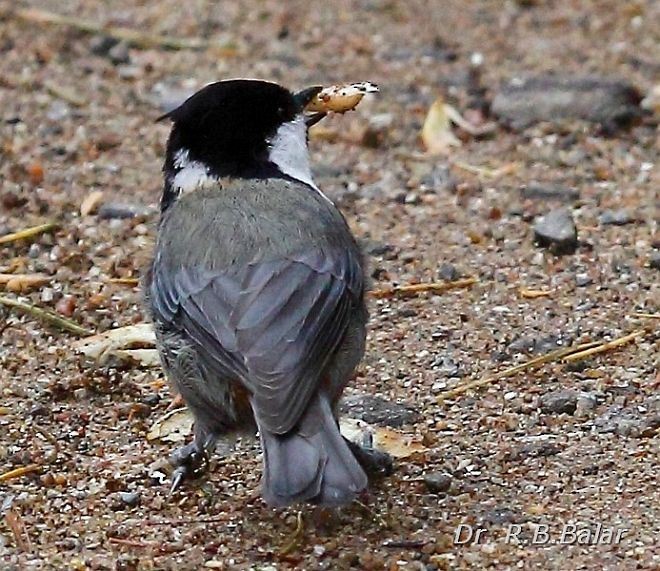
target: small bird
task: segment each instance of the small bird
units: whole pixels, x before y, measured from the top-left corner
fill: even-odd
[[[161,215],[154,255],[144,281],[144,295],[156,332],[157,344],[165,373],[194,416],[194,441],[173,453],[173,488],[205,466],[218,440],[235,433],[258,433],[263,453],[262,497],[271,507],[307,501],[328,507],[347,504],[368,486],[367,474],[384,474],[392,470],[389,455],[348,441],[340,434],[336,413],[337,402],[364,354],[367,316],[364,300],[365,283],[363,258],[342,214],[313,182],[307,144],[307,128],[324,117],[325,113],[305,114],[304,108],[322,88],[312,87],[295,94],[274,82],[239,79],[209,84],[164,117],[173,122],[166,149]]]

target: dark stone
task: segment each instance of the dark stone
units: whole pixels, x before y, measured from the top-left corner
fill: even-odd
[[[161,398],[159,394],[153,393],[155,394],[146,395],[146,396],[142,398],[142,402],[145,404],[149,406],[156,406],[160,402]]]
[[[542,247],[546,247],[556,254],[569,254],[574,252],[578,245],[578,240],[577,229],[570,211],[564,208],[560,208],[552,211],[536,220],[534,227],[535,241]]]
[[[590,77],[552,76],[548,75],[518,79],[504,86],[495,94],[492,105],[492,112],[500,122],[515,129],[523,129],[539,121],[560,122],[566,120],[582,120],[602,125],[609,133],[629,125],[643,114],[639,104],[642,98],[637,89],[629,83],[621,80]]]
[[[625,225],[631,223],[635,221],[629,212],[625,209],[621,209],[617,210],[606,210],[600,215],[599,220],[602,225],[615,225],[620,226]]]
[[[153,209],[142,205],[138,205],[122,203],[105,203],[99,207],[98,216],[101,219],[123,219],[139,217],[148,217],[154,213]]]
[[[109,36],[101,35],[96,35],[91,39],[89,44],[90,50],[93,54],[101,56],[106,56],[112,48],[119,44],[119,40],[115,38]]]
[[[367,248],[367,254],[374,256],[382,256],[386,254],[395,250],[394,246],[387,244],[375,244]]]
[[[653,251],[655,252],[652,252],[649,258],[649,267],[652,269],[660,270],[660,252],[657,251]]]
[[[521,521],[521,516],[509,508],[505,507],[500,507],[498,506],[485,513],[483,519],[485,523],[497,525],[512,523],[516,523]]]
[[[428,474],[424,475],[424,482],[428,490],[432,493],[444,493],[448,492],[452,484],[452,476],[446,473],[437,472],[433,472]]]
[[[433,367],[437,369],[440,374],[445,377],[457,377],[461,376],[460,369],[459,365],[452,359],[448,356],[442,356],[435,360],[432,364]]]
[[[547,414],[574,414],[577,407],[578,393],[572,390],[559,390],[543,395],[540,399],[540,405],[541,411]]]
[[[442,263],[438,271],[438,277],[443,280],[448,281],[454,281],[458,280],[461,276],[461,274],[457,268],[453,265],[448,263]]]
[[[367,395],[357,395],[344,398],[340,404],[340,412],[351,418],[362,420],[370,424],[374,424],[384,426],[397,427],[416,422],[419,418],[419,414],[409,406],[390,402],[379,397]]]
[[[570,202],[576,202],[579,198],[579,191],[558,185],[542,184],[533,183],[520,189],[520,194],[523,199],[537,199],[549,201]]]

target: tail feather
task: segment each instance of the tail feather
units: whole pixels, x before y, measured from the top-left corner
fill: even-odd
[[[330,406],[324,395],[318,395],[313,399],[296,429],[285,435],[277,435],[260,429],[264,463],[262,494],[266,502],[272,506],[285,506],[296,502],[309,501],[323,505],[334,506],[348,503],[367,486],[367,476],[341,435]]]

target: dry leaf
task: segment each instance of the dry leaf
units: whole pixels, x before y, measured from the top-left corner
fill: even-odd
[[[80,212],[82,216],[87,216],[91,214],[94,214],[102,202],[103,198],[103,191],[93,191],[87,195],[81,204],[80,208]]]
[[[423,444],[413,437],[388,427],[373,426],[361,420],[346,418],[340,419],[340,429],[342,434],[348,439],[359,444],[362,444],[365,433],[370,434],[373,442],[373,447],[377,449],[388,453],[396,458],[406,458],[417,452],[422,452],[427,449]]]
[[[90,358],[97,360],[111,353],[116,352],[121,349],[127,349],[138,345],[155,346],[155,336],[152,325],[148,323],[141,324],[122,327],[111,330],[76,341],[72,345],[74,350],[81,353]]]
[[[448,154],[452,147],[460,147],[461,143],[451,130],[451,124],[444,99],[440,96],[434,101],[429,110],[423,125],[421,133],[422,141],[427,151],[431,154]]]
[[[147,435],[147,440],[159,440],[165,442],[181,442],[186,440],[188,436],[192,434],[194,420],[189,411],[185,408],[180,408],[167,413],[155,421]]]

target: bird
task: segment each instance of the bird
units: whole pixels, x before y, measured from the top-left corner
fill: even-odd
[[[322,88],[317,85],[295,93],[277,83],[254,79],[230,79],[208,84],[160,119],[172,121],[163,166],[164,181],[155,248],[143,282],[145,305],[153,323],[162,367],[174,390],[179,393],[194,418],[193,441],[172,453],[172,490],[204,469],[218,442],[237,434],[258,434],[262,452],[261,496],[270,507],[281,507],[304,502],[325,506],[345,506],[366,490],[371,475],[391,473],[391,458],[385,452],[346,440],[339,431],[337,403],[364,355],[368,314],[365,302],[365,259],[343,215],[313,181],[308,148],[308,129],[326,115],[305,113],[305,107]]]

